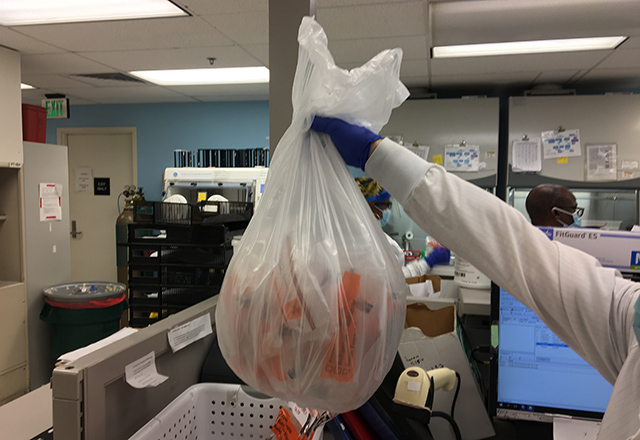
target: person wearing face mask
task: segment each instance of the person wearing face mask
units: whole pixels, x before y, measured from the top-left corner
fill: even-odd
[[[395,240],[385,233],[386,238],[393,250],[398,262],[402,267],[405,278],[410,277],[423,275],[431,272],[432,267],[437,264],[448,264],[450,257],[450,251],[442,246],[437,246],[425,257],[412,262],[405,266],[405,261],[404,252]],[[377,220],[379,220],[382,227],[386,226],[391,216],[391,208],[392,204],[390,194],[386,191],[374,180],[368,177],[360,177],[355,179],[373,214]]]
[[[597,369],[614,387],[597,438],[601,440],[640,440],[640,301],[640,284],[623,278],[617,269],[602,267],[597,259],[579,250],[549,239],[538,227],[534,226],[518,211],[493,195],[449,173],[441,166],[422,160],[400,145],[365,128],[338,119],[315,117],[310,134],[325,142],[330,138],[348,165],[359,167],[383,185],[414,221],[441,243],[466,260],[536,313],[551,330],[584,359]],[[568,212],[573,206],[555,206]]]
[[[576,198],[571,191],[564,186],[553,184],[541,184],[532,189],[529,193],[525,202],[525,206],[533,225],[544,227],[581,227],[583,213],[584,209],[577,206]]]

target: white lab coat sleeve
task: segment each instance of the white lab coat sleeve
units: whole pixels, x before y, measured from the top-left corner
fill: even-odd
[[[550,329],[600,372],[610,383],[614,382],[627,355],[633,336],[632,325],[634,303],[638,296],[638,287],[632,282],[620,278],[617,271],[601,267],[596,259],[580,251],[550,240],[537,228],[531,225],[518,211],[491,194],[445,171],[442,167],[425,162],[388,139],[384,139],[367,162],[365,171],[386,189],[400,202],[407,213],[421,228],[455,253],[468,261],[536,313]]]
[[[400,267],[404,267],[404,253],[402,249],[396,241],[387,234],[385,232],[385,236],[393,252],[393,253],[397,260]]]

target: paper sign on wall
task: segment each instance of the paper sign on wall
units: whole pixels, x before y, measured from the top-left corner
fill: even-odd
[[[617,180],[617,144],[607,144],[605,145],[586,145],[586,154],[585,175],[586,181],[610,181]]]
[[[540,140],[523,140],[521,141],[514,141],[512,148],[512,171],[518,173],[525,173],[540,172],[542,169],[542,164],[540,150]]]
[[[168,333],[168,341],[173,353],[212,333],[211,317],[208,313],[191,321],[171,329]]]
[[[84,167],[80,168],[76,168],[74,171],[75,175],[75,188],[76,192],[83,192],[87,191],[92,187],[93,183],[92,169],[88,167]]]
[[[462,172],[474,172],[478,171],[479,161],[479,146],[475,145],[446,145],[445,148],[444,167],[449,171]]]
[[[147,355],[130,364],[125,367],[125,379],[128,384],[135,388],[141,389],[142,388],[155,387],[167,380],[169,376],[161,375],[157,372],[155,361],[155,352],[153,351]]]
[[[40,183],[39,186],[39,202],[40,220],[41,222],[50,221],[58,221],[62,220],[62,212],[61,201],[63,189],[62,184]]]
[[[575,128],[574,130],[548,131],[541,132],[541,136],[543,147],[544,159],[551,159],[561,157],[581,156],[581,148],[579,130]]]

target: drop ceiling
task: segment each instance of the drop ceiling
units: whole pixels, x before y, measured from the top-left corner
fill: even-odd
[[[402,47],[404,54],[400,78],[416,96],[426,93],[451,94],[494,94],[506,91],[539,89],[549,85],[569,89],[640,93],[640,0],[488,0],[434,1],[316,0],[316,17],[328,35],[330,48],[338,65],[347,69],[359,66],[380,51],[392,47]],[[164,87],[146,83],[90,77],[95,74],[122,73],[135,70],[209,67],[208,58],[215,57],[215,67],[268,66],[268,0],[180,0],[175,2],[190,13],[190,17],[8,27],[0,26],[0,44],[21,52],[22,81],[38,88],[23,91],[23,102],[39,105],[45,94],[58,93],[68,96],[72,105],[93,104],[268,100],[268,85],[198,86]],[[430,47],[437,45],[597,36],[628,35],[629,39],[616,49],[570,53],[499,56],[458,59],[430,59]]]

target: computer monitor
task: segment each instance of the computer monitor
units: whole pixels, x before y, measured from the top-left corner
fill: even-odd
[[[558,416],[598,420],[602,419],[613,388],[599,373],[563,342],[529,309],[503,289],[492,283],[492,324],[497,324],[498,336],[498,349],[491,373],[492,408],[495,416],[503,419],[551,422]]]

